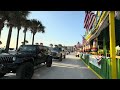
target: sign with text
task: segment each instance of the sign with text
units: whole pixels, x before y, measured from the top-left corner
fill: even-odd
[[[89,63],[90,63],[97,67],[101,69],[101,63],[100,63],[102,56],[94,55],[90,55],[89,58]]]

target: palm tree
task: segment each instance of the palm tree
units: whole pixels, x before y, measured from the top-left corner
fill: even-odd
[[[29,43],[28,40],[25,40],[25,43]]]
[[[44,33],[45,32],[44,27],[41,22],[35,19],[32,19],[31,22],[32,23],[31,28],[31,32],[33,33],[32,44],[33,46],[34,44],[34,39],[35,35],[37,32],[41,32]]]
[[[33,33],[32,44],[33,46],[34,42],[34,37],[37,32],[37,30],[39,23],[36,19],[32,19],[31,22],[32,24],[30,28],[31,30],[32,35]]]
[[[54,45],[56,49],[57,47],[58,49],[58,45]]]
[[[22,43],[22,45],[26,45],[24,43],[24,41],[20,43]],[[25,40],[25,43],[29,43],[27,42],[29,41]]]
[[[2,41],[0,41],[0,46],[2,43]]]
[[[30,29],[31,24],[32,25],[30,20],[23,20],[23,24],[22,25],[24,28],[23,32],[24,34],[24,41],[23,45],[25,45],[26,35],[27,30]]]
[[[36,45],[39,45],[39,43],[36,43]]]
[[[58,47],[62,48],[63,47],[62,44],[58,44]]]
[[[50,44],[50,47],[53,47],[53,44]]]
[[[17,30],[17,36],[16,47],[16,51],[18,49],[18,45],[19,37],[19,33],[22,26],[24,20],[26,20],[28,15],[29,15],[30,12],[28,11],[21,11],[21,18],[18,18],[17,22],[18,21],[16,24]]]
[[[0,11],[0,38],[1,36],[1,32],[4,26],[4,23],[7,19],[8,21],[9,15],[9,13],[12,13],[9,11]]]
[[[24,17],[24,16],[22,11],[11,11],[11,12],[7,14],[9,14],[8,17],[7,22],[8,20],[7,27],[9,27],[9,31],[7,40],[5,52],[8,52],[11,38],[12,31],[13,27],[17,27],[16,26],[18,27],[18,22],[21,20],[18,20]],[[21,29],[20,26],[19,29]]]

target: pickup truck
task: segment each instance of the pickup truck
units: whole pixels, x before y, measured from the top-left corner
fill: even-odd
[[[66,52],[60,48],[55,48],[51,49],[51,54],[53,59],[59,59],[57,60],[61,61],[66,58]]]

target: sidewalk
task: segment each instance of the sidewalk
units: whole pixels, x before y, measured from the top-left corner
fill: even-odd
[[[75,57],[75,54],[73,52],[72,55],[69,57],[72,58],[76,61],[73,63],[75,63],[79,64],[79,68],[81,75],[79,75],[83,78],[81,79],[99,79],[99,78],[92,70],[88,68],[84,62],[85,61],[82,61],[79,57]]]

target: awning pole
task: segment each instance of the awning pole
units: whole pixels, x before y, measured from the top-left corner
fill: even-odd
[[[112,79],[117,79],[117,75],[116,66],[116,53],[115,55],[116,51],[115,48],[116,44],[115,39],[115,11],[110,11],[109,16],[109,30],[110,44],[110,50],[111,64],[111,68],[112,72],[111,70],[112,75]]]

